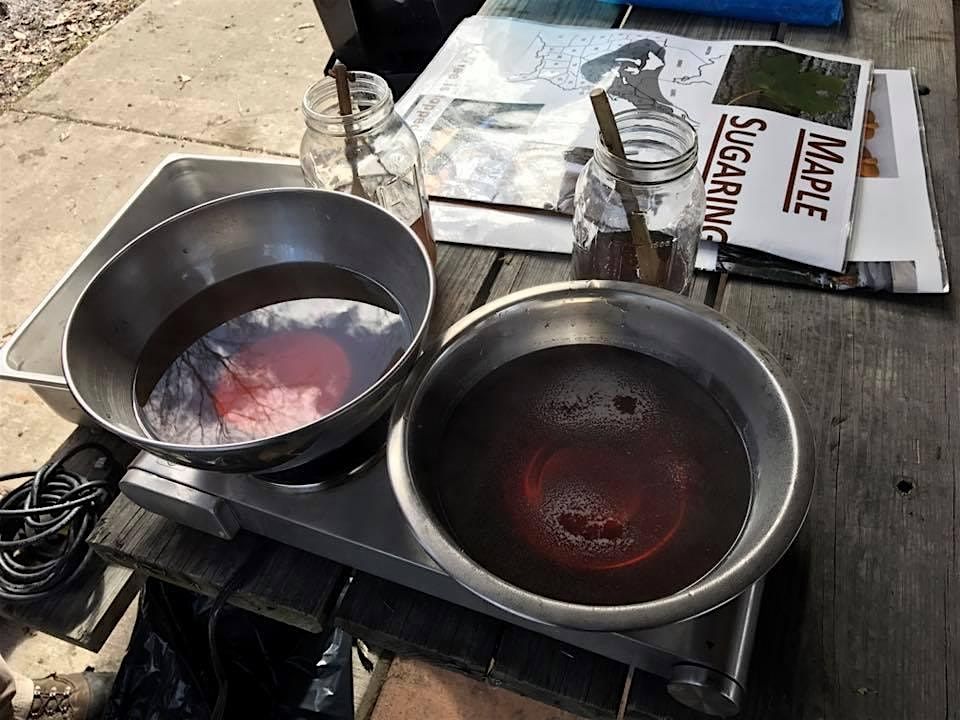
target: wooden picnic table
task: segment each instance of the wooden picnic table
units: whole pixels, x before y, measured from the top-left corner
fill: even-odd
[[[958,295],[920,297],[824,292],[745,280],[698,276],[693,295],[734,318],[768,347],[799,386],[815,430],[819,454],[818,479],[809,517],[796,543],[768,579],[743,718],[920,719],[960,717],[960,497],[960,345]],[[874,59],[877,67],[914,67],[928,92],[922,98],[932,175],[948,261],[960,259],[960,214],[955,17],[951,0],[850,0],[842,28],[818,29],[744,22],[619,6],[584,0],[489,0],[481,12],[562,24],[653,29],[706,39],[777,39],[801,47]],[[254,549],[273,555],[264,573],[239,588],[236,603],[311,630],[321,625],[332,590],[317,587],[317,577],[333,565],[294,549],[244,534],[232,542],[218,541],[144,511],[120,497],[104,517],[91,540],[105,557],[146,574],[212,594]],[[484,302],[512,291],[568,277],[568,257],[443,245],[439,257],[438,330]],[[631,714],[650,712],[642,696],[631,701]],[[525,638],[530,654],[537,640]]]

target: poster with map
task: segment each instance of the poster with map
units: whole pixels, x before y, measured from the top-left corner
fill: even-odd
[[[762,279],[834,290],[868,289],[904,293],[949,293],[950,284],[932,184],[927,170],[925,136],[916,78],[913,71],[876,69],[874,73],[859,173],[860,191],[846,265],[842,271],[834,272],[731,244],[702,243],[696,261],[698,270],[715,270]]]
[[[747,247],[836,271],[843,268],[851,230],[871,70],[870,62],[790,48],[776,43],[701,41],[647,31],[553,26],[504,18],[472,17],[462,23],[397,106],[421,141],[427,189],[431,197],[472,208],[440,209],[438,238],[538,250],[569,251],[569,223],[576,180],[596,141],[596,127],[587,95],[595,86],[606,89],[614,111],[662,109],[685,116],[698,131],[700,169],[708,195],[703,239]],[[538,241],[503,232],[510,223],[505,211],[524,215],[523,235],[536,226]]]

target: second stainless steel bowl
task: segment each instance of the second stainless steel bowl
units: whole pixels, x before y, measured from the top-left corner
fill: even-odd
[[[585,630],[632,630],[656,627],[699,615],[727,602],[765,575],[793,542],[809,507],[814,480],[815,452],[809,424],[798,395],[768,351],[722,314],[666,291],[625,283],[588,281],[548,285],[517,293],[478,309],[451,328],[409,377],[395,407],[388,449],[389,473],[400,507],[421,545],[446,572],[468,589],[497,606],[534,621]],[[714,397],[741,434],[751,470],[751,499],[744,528],[723,559],[703,577],[669,596],[632,604],[590,605],[559,601],[506,581],[475,561],[454,537],[438,499],[440,484],[462,482],[460,477],[440,476],[432,459],[457,402],[483,378],[510,361],[541,349],[574,344],[614,346],[639,351],[681,370]],[[489,422],[509,424],[511,418],[489,418]],[[520,546],[504,552],[530,552]]]

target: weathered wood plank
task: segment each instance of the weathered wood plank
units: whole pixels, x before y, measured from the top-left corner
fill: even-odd
[[[498,273],[492,285],[487,300],[493,300],[512,292],[544,284],[571,280],[570,256],[566,255],[546,253],[506,253]],[[705,301],[710,284],[716,280],[715,274],[696,273],[690,297],[699,302]]]
[[[628,670],[627,666],[530,631],[507,625],[502,634],[489,677],[491,682],[580,716],[595,718],[616,718]]]
[[[100,650],[142,585],[142,579],[129,568],[109,563],[98,557],[91,561],[88,571],[75,582],[53,597],[29,603],[0,603],[0,616],[95,652]]]
[[[538,285],[566,280],[570,279],[570,256],[548,253],[532,253],[507,252],[504,256],[499,272],[490,290],[489,299],[493,300],[509,293]]]
[[[494,249],[460,245],[440,244],[438,248],[438,257],[436,269],[438,288],[433,320],[430,327],[434,333],[440,333],[467,313],[473,306],[476,297],[498,259],[498,251]]]
[[[210,596],[216,596],[235,573],[242,569],[248,575],[229,600],[230,604],[312,632],[323,630],[332,600],[339,594],[343,577],[343,567],[326,559],[243,531],[232,540],[225,541],[180,525],[140,508],[122,495],[109,508],[91,534],[90,543],[100,555],[111,561],[131,567],[141,573]]]
[[[140,588],[142,581],[131,569],[109,563],[95,556],[82,576],[50,598],[24,603],[0,602],[0,615],[33,628],[93,651],[98,651],[119,621]],[[54,454],[52,458],[58,458],[82,443],[97,442],[109,449],[118,463],[125,467],[137,451],[118,438],[94,428],[77,428]],[[94,454],[83,453],[68,461],[66,468],[83,476],[96,472],[93,467]]]
[[[748,39],[757,40],[772,40],[776,32],[776,24],[754,22],[653,9],[633,6],[622,24],[623,28],[652,30],[694,38],[708,40]]]
[[[628,697],[625,717],[632,720],[705,720],[708,716],[680,704],[670,696],[663,678],[635,669]]]
[[[357,572],[336,609],[336,623],[348,633],[403,657],[423,658],[434,664],[472,676],[577,714],[582,717],[611,718],[616,716],[628,670],[626,666],[529,631],[513,627],[486,616],[381,579]],[[688,718],[684,710],[665,694],[663,680],[640,674],[630,701],[635,717],[647,717],[650,708],[669,711],[677,718]]]
[[[616,27],[627,10],[625,6],[598,2],[583,2],[583,0],[487,0],[478,12],[477,15],[497,15],[546,23],[598,27]]]
[[[848,718],[950,717],[960,706],[960,589],[957,541],[960,404],[960,346],[956,324],[960,313],[957,296],[922,298],[830,294],[731,280],[722,307],[769,347],[793,377],[805,400],[818,438],[820,454],[818,484],[806,529],[767,585],[745,717]],[[871,58],[881,67],[916,67],[921,81],[932,89],[923,102],[934,183],[949,261],[960,258],[960,194],[957,182],[957,95],[953,16],[949,0],[882,0],[849,3],[846,24],[837,30],[787,29],[786,43]]]
[[[495,619],[369,575],[356,572],[336,611],[336,623],[351,635],[400,655],[424,658],[435,664],[477,677],[485,676],[497,645],[503,625]]]

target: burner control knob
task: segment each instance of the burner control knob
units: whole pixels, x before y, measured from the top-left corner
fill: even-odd
[[[742,687],[735,681],[726,675],[715,670],[692,664],[679,664],[674,666],[672,676],[667,686],[668,693],[677,701],[684,705],[706,714],[725,718],[736,715],[740,710],[744,692]]]

